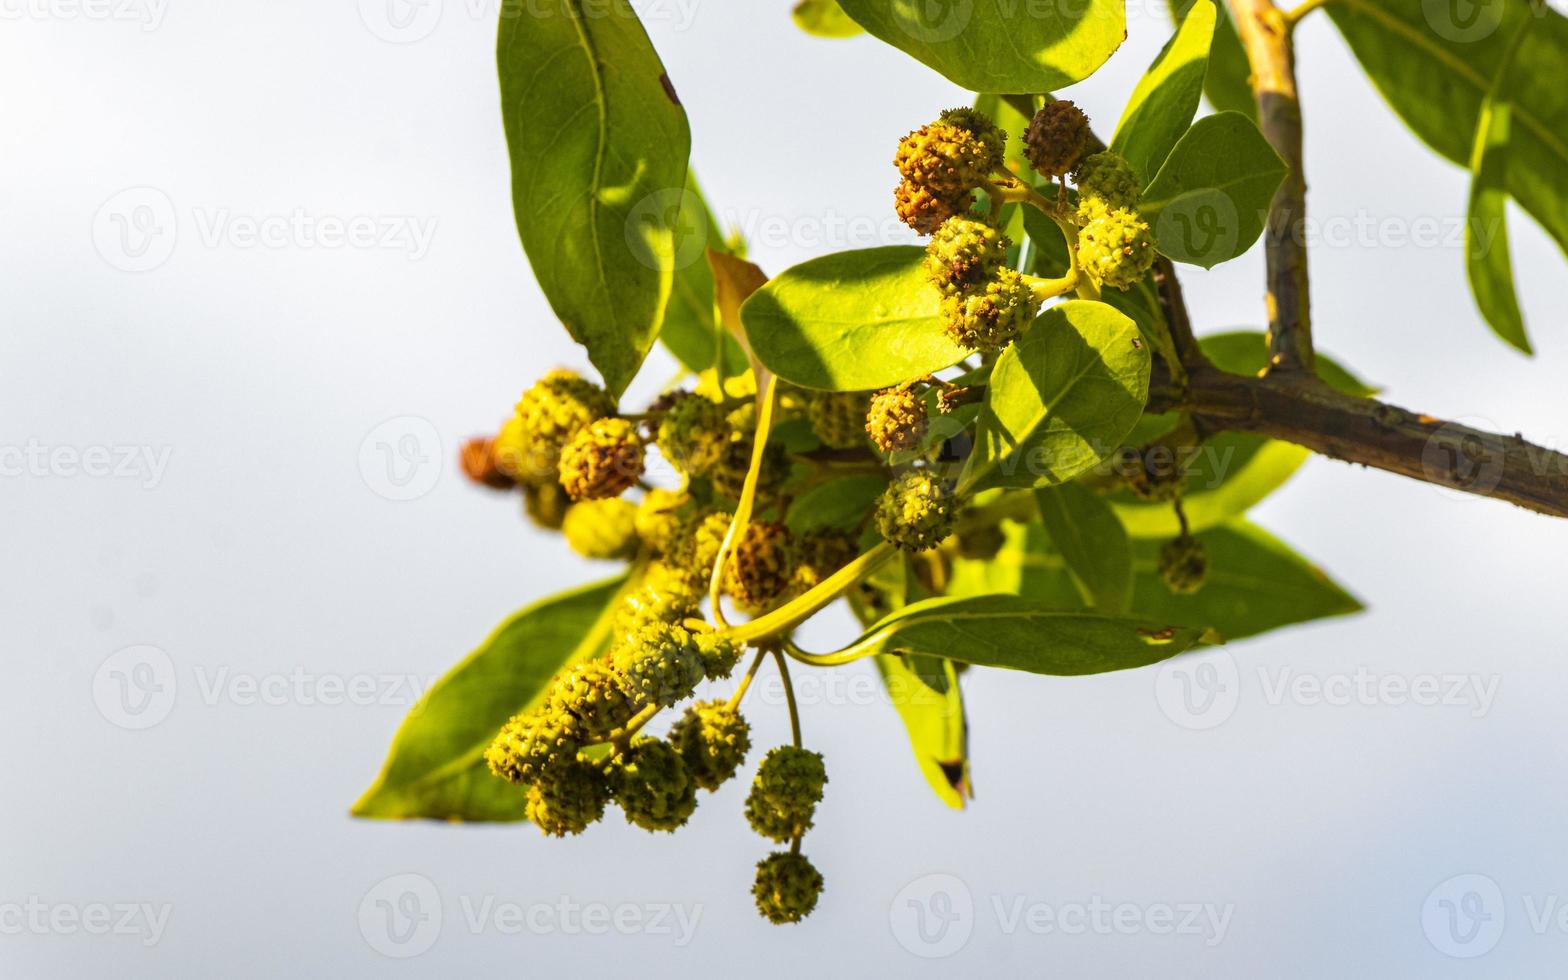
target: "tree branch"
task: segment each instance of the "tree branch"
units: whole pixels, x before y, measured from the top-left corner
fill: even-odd
[[[1306,218],[1301,112],[1294,71],[1294,54],[1289,21],[1271,0],[1229,0],[1237,28],[1252,68],[1252,85],[1258,102],[1260,129],[1288,166],[1288,172],[1271,204],[1265,236],[1269,317],[1270,371],[1277,374],[1312,373],[1314,366],[1306,251],[1302,230]]]
[[[1174,387],[1152,393],[1149,411],[1181,410],[1190,412],[1209,429],[1250,432],[1285,440],[1334,458],[1407,476],[1421,481],[1506,501],[1547,516],[1568,517],[1568,455],[1527,442],[1520,435],[1504,436],[1402,409],[1379,401],[1342,394],[1311,378],[1243,377],[1208,368],[1190,370],[1185,391]]]

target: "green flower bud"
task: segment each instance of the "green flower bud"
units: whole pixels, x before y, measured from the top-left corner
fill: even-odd
[[[1074,172],[1074,179],[1079,192],[1079,223],[1088,223],[1105,210],[1136,208],[1141,193],[1139,179],[1128,162],[1116,152],[1106,150],[1083,159]]]
[[[537,526],[546,530],[560,530],[571,503],[565,492],[557,482],[551,482],[536,484],[523,484],[524,513]]]
[[[714,491],[721,497],[734,501],[740,498],[751,463],[753,440],[749,434],[743,438],[728,442],[724,456],[709,474]],[[775,494],[789,477],[790,464],[784,447],[777,442],[769,442],[765,448],[758,480],[758,495],[766,498]]]
[[[866,430],[872,441],[886,454],[917,449],[927,430],[928,416],[925,400],[907,383],[878,392],[872,399],[867,415]]]
[[[657,431],[657,444],[661,453],[669,463],[681,472],[697,476],[706,475],[723,457],[729,437],[725,413],[719,405],[700,395],[683,393],[661,417]]]
[[[590,825],[601,819],[610,795],[609,780],[596,765],[574,759],[547,769],[528,790],[525,814],[546,835],[561,837],[582,833]]]
[[[939,115],[938,123],[955,126],[965,131],[978,141],[984,149],[987,174],[1004,166],[1006,133],[986,114],[971,107],[959,107],[942,111]]]
[[[813,588],[855,558],[858,552],[855,542],[844,533],[834,530],[819,530],[808,534],[803,537],[797,550],[797,564],[794,576],[795,590],[804,591]]]
[[[605,660],[596,660],[574,666],[557,675],[550,692],[549,703],[570,714],[576,721],[575,729],[584,743],[591,744],[604,741],[614,731],[630,721],[637,709],[619,686],[616,670]]]
[[[652,489],[645,494],[638,506],[635,517],[635,528],[640,539],[653,552],[663,554],[673,546],[686,527],[693,514],[691,499],[688,494],[662,489]]]
[[[1015,270],[1003,269],[982,287],[961,295],[948,295],[942,301],[940,311],[947,332],[957,344],[976,350],[998,350],[1014,340],[1030,325],[1038,308],[1030,287]]]
[[[1026,155],[1033,167],[1044,176],[1058,178],[1070,172],[1079,162],[1089,142],[1090,130],[1088,117],[1072,102],[1067,100],[1057,100],[1046,104],[1035,113],[1025,134]]]
[[[680,754],[692,779],[698,786],[711,792],[734,776],[750,747],[750,728],[744,718],[725,701],[694,702],[670,729],[669,742]]]
[[[686,618],[699,618],[699,608],[702,597],[696,583],[674,572],[661,563],[650,563],[642,584],[623,599],[614,624],[616,632],[623,637],[630,637],[638,633],[642,627],[652,624],[680,625]]]
[[[826,392],[814,391],[807,394],[806,411],[813,430],[825,446],[836,449],[849,449],[861,447],[865,442],[865,424],[870,395],[865,392]]]
[[[1189,535],[1184,534],[1164,544],[1159,554],[1157,566],[1159,574],[1169,590],[1177,594],[1189,594],[1198,591],[1204,583],[1208,567],[1208,553],[1205,545]]]
[[[724,511],[712,511],[693,521],[677,539],[667,557],[667,563],[672,572],[685,578],[693,591],[705,596],[720,547],[732,521],[732,515]]]
[[[724,589],[740,610],[751,613],[766,611],[790,594],[796,559],[794,538],[785,525],[771,522],[751,522],[739,536],[725,568]]]
[[[721,679],[729,677],[738,661],[741,650],[733,641],[726,637],[715,633],[696,633],[695,637],[703,663],[705,676],[711,679]]]
[[[553,479],[561,452],[578,431],[594,421],[615,414],[615,403],[607,392],[570,370],[555,370],[548,373],[525,392],[516,407],[515,422],[509,422],[498,437],[497,460],[503,471],[523,482],[542,482]]]
[[[895,211],[900,220],[920,234],[932,234],[945,222],[956,214],[967,213],[973,203],[973,195],[970,191],[951,199],[936,194],[917,182],[906,179],[899,183],[895,189],[894,200]]]
[[[774,924],[797,923],[814,910],[824,886],[824,878],[804,855],[790,852],[775,852],[759,862],[752,892],[761,915]]]
[[[620,417],[596,420],[578,431],[562,452],[560,459],[560,483],[574,500],[613,498],[637,483],[644,470],[643,445],[633,423]]]
[[[636,505],[620,498],[596,499],[570,505],[562,522],[562,531],[569,546],[580,556],[595,559],[620,559],[629,557],[635,553],[638,542],[635,529]]]
[[[688,697],[703,678],[704,668],[701,652],[692,634],[682,626],[659,622],[649,622],[642,626],[619,646],[613,656],[620,686],[637,709],[649,705],[670,706]]]
[[[1007,251],[1011,244],[1007,237],[986,221],[965,215],[960,215],[949,219],[938,228],[926,246],[926,256],[923,265],[928,278],[943,294],[953,295],[971,291],[993,277],[1006,265]]]
[[[821,800],[827,778],[821,754],[794,746],[782,746],[770,750],[758,770],[746,803],[746,817],[756,833],[782,843],[802,835],[811,827],[816,804]]]
[[[875,513],[877,525],[884,538],[901,549],[913,552],[928,550],[940,544],[950,533],[958,504],[950,488],[924,470],[912,470],[901,474],[893,480],[878,501]]]
[[[515,716],[506,723],[492,741],[484,756],[492,773],[514,784],[527,785],[535,782],[546,769],[574,759],[581,745],[576,718],[559,707],[548,704],[540,709]]]
[[[1125,290],[1141,281],[1154,262],[1155,250],[1150,226],[1134,211],[1109,210],[1080,229],[1077,251],[1080,265],[1092,280],[1103,285]]]
[[[614,759],[610,772],[612,790],[629,823],[650,831],[673,831],[685,823],[695,809],[697,785],[688,772],[680,754],[665,741],[639,736],[626,753]]]

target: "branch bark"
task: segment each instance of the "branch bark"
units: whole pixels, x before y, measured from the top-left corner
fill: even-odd
[[[1270,356],[1270,371],[1278,374],[1311,373],[1314,368],[1306,247],[1301,231],[1306,217],[1302,119],[1295,77],[1292,33],[1286,16],[1271,0],[1229,0],[1237,28],[1252,68],[1252,86],[1258,103],[1260,130],[1288,166],[1288,172],[1271,205],[1265,235]]]
[[[1251,432],[1289,441],[1330,457],[1391,472],[1441,486],[1509,502],[1532,511],[1558,517],[1568,517],[1568,455],[1530,443],[1518,435],[1500,435],[1396,407],[1374,399],[1353,397],[1336,391],[1311,378],[1241,377],[1210,368],[1191,370],[1184,390],[1173,387],[1152,396],[1149,411],[1178,410],[1190,412],[1209,429]]]

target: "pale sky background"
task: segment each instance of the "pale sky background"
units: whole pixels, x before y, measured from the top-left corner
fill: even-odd
[[[751,866],[771,848],[743,824],[741,784],[706,799],[686,831],[654,839],[612,817],[580,839],[547,842],[531,828],[358,823],[345,811],[375,774],[411,695],[400,678],[437,676],[525,602],[605,573],[524,524],[515,503],[466,486],[452,462],[460,439],[495,426],[524,386],[548,367],[586,363],[553,320],[515,240],[493,63],[494,0],[430,0],[441,16],[418,41],[389,44],[376,0],[130,3],[121,17],[57,0],[17,0],[0,35],[0,447],[133,456],[125,476],[89,476],[63,464],[0,479],[0,612],[9,674],[1,690],[0,973],[7,977],[638,975],[874,976],[1513,977],[1552,975],[1568,953],[1564,705],[1568,665],[1561,615],[1568,524],[1319,459],[1253,514],[1368,603],[1368,613],[1229,646],[1214,663],[1233,695],[1195,731],[1160,709],[1157,668],[1079,680],[974,672],[965,678],[977,799],[964,814],[942,808],[917,774],[901,726],[861,665],[807,689],[804,727],[833,780],[806,845],[829,887],[807,924],[775,929],[751,909]],[[896,138],[966,95],[902,54],[868,38],[830,43],[797,33],[784,0],[648,0],[647,25],[691,116],[694,163],[718,212],[753,237],[752,257],[771,273],[825,251],[867,244],[838,229],[888,223]],[[1515,216],[1514,249],[1523,306],[1540,354],[1529,361],[1492,338],[1473,310],[1456,244],[1419,247],[1379,234],[1312,253],[1318,343],[1405,406],[1568,446],[1565,259],[1529,220]],[[1313,216],[1456,227],[1467,176],[1422,148],[1384,107],[1324,18],[1299,31]],[[1123,53],[1071,93],[1105,130],[1169,29],[1157,0],[1140,0]],[[1256,251],[1210,274],[1183,270],[1200,330],[1260,325],[1262,256]],[[1356,678],[1440,684],[1459,704],[1329,704],[1269,694],[1281,677]],[[244,239],[247,220],[299,213],[313,221],[369,216],[430,238],[331,249],[292,232],[268,244]],[[127,202],[167,208],[179,233],[154,269],[127,272],[108,261]],[[406,438],[431,458],[412,485],[394,488],[377,468],[376,443]],[[772,682],[750,714],[760,748],[788,738]],[[167,683],[141,715],[124,713],[115,686],[123,673]],[[578,935],[563,898],[643,928]],[[422,898],[423,922],[394,938],[377,903]],[[1099,902],[1128,907],[1107,927],[1063,931]],[[919,936],[909,899],[954,914]],[[342,703],[337,684],[375,684],[374,704]],[[849,629],[836,611],[809,634],[828,639]],[[666,377],[665,362],[649,365],[642,391]]]

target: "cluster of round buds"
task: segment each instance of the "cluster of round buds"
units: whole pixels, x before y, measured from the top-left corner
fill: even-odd
[[[1198,591],[1204,583],[1208,568],[1208,553],[1205,545],[1190,535],[1185,533],[1161,546],[1157,564],[1158,571],[1164,583],[1171,592],[1178,594],[1189,594]]]
[[[562,707],[548,702],[539,709],[515,716],[505,724],[487,749],[485,758],[492,773],[514,784],[528,786],[537,781],[546,770],[574,759],[581,745],[576,719]]]
[[[611,795],[610,780],[601,768],[585,761],[573,759],[547,769],[528,790],[525,814],[545,834],[558,837],[579,834],[601,818]]]
[[[754,403],[748,403],[728,414],[729,438],[724,454],[707,475],[716,494],[731,500],[738,500],[742,493],[745,479],[751,467],[757,415]],[[757,485],[759,495],[766,497],[777,491],[790,476],[790,464],[784,446],[770,441],[764,449]]]
[[[944,223],[935,231],[927,245],[924,266],[928,279],[945,295],[960,295],[981,286],[1005,268],[1010,241],[997,229],[986,221],[970,216],[955,216]]]
[[[560,453],[581,429],[600,419],[615,415],[615,402],[606,391],[571,370],[550,371],[523,394],[512,417],[504,424],[492,447],[495,465],[501,472],[522,483],[553,482],[556,478]]]
[[[732,521],[732,515],[726,511],[711,511],[692,521],[666,553],[666,563],[674,573],[683,577],[696,588],[705,592],[722,544]]]
[[[928,429],[927,405],[924,398],[914,390],[914,383],[907,382],[881,391],[872,398],[866,419],[866,431],[875,445],[885,453],[904,452],[918,448]]]
[[[792,534],[784,524],[771,522],[750,522],[735,542],[726,564],[723,583],[725,592],[733,599],[737,608],[747,612],[764,612],[791,595],[796,563],[796,544]]]
[[[586,500],[572,505],[565,511],[561,529],[569,546],[580,556],[595,559],[625,559],[635,553],[638,542],[635,523],[637,506],[628,500],[613,498]]]
[[[707,475],[724,457],[731,435],[725,412],[721,406],[700,395],[682,392],[678,395],[663,413],[656,430],[656,443],[665,459],[679,471],[693,476]]]
[[[822,755],[796,746],[782,746],[770,750],[759,767],[746,802],[746,819],[757,833],[776,842],[786,842],[803,835],[812,825],[816,805],[821,801],[827,778]]]
[[[480,485],[499,490],[508,490],[516,486],[516,480],[501,469],[497,463],[494,450],[496,440],[479,436],[465,442],[460,452],[460,464],[463,471],[470,480]]]
[[[694,509],[690,496],[685,493],[656,488],[646,492],[636,510],[634,523],[637,535],[643,544],[653,553],[662,555],[671,551],[693,517]]]
[[[824,878],[805,856],[795,852],[774,852],[758,863],[753,893],[759,912],[773,924],[798,923],[814,910],[824,886]]]
[[[614,656],[614,664],[620,686],[637,709],[650,705],[670,706],[690,696],[705,674],[702,654],[694,635],[682,626],[652,620],[641,626],[619,646]]]
[[[1023,333],[1033,320],[1038,307],[1031,288],[1019,273],[1011,269],[1003,269],[980,287],[962,294],[945,296],[940,307],[943,323],[948,333],[957,344],[976,350],[998,350],[1010,343]]]
[[[616,497],[637,483],[644,470],[643,444],[632,421],[620,418],[603,418],[581,428],[565,446],[560,457],[560,484],[574,500],[597,499]]]
[[[1155,251],[1151,228],[1135,210],[1113,209],[1100,215],[1080,229],[1078,240],[1078,257],[1080,265],[1088,276],[1098,284],[1126,290],[1141,280],[1154,263]]]
[[[1027,129],[1025,137],[1025,154],[1033,168],[1045,177],[1060,178],[1077,166],[1090,142],[1089,118],[1072,102],[1067,100],[1056,100],[1046,104],[1036,112]]]
[[[1081,161],[1073,175],[1079,193],[1078,216],[1080,224],[1086,224],[1106,211],[1118,209],[1132,209],[1137,206],[1141,192],[1139,179],[1129,163],[1117,153],[1107,150],[1087,157]]]
[[[751,745],[749,725],[736,708],[724,700],[693,703],[670,729],[668,738],[670,743],[680,755],[692,780],[701,788],[713,792],[735,775]]]
[[[697,784],[688,771],[682,757],[670,744],[658,739],[638,736],[627,750],[616,758],[610,770],[612,790],[629,823],[649,831],[671,832],[683,825],[695,810]]]
[[[814,432],[825,446],[835,449],[853,449],[863,446],[865,439],[864,426],[870,399],[868,392],[835,392],[813,391],[808,394],[805,403],[806,413]]]
[[[616,730],[627,724],[636,712],[636,706],[623,688],[615,671],[610,664],[602,660],[595,660],[572,667],[557,676],[550,690],[549,699],[573,718],[572,730],[590,745],[604,740]]]
[[[903,550],[913,552],[925,551],[937,546],[950,534],[957,509],[957,501],[950,487],[927,471],[922,469],[905,471],[892,481],[879,499],[875,509],[875,519],[879,530],[886,540]]]
[[[967,211],[973,203],[973,191],[987,182],[992,174],[1002,166],[1005,135],[987,116],[969,108],[944,111],[939,119],[903,137],[893,160],[903,179],[895,193],[895,207],[901,219],[921,233],[929,233],[950,217]]]

